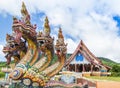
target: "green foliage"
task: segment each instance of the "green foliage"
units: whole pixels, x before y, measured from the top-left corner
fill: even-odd
[[[111,71],[111,76],[117,77],[120,76],[120,65],[116,65],[118,64],[114,65],[113,64]]]
[[[104,64],[111,67],[115,65],[120,65],[120,63],[115,62],[107,58],[102,57],[98,57],[102,62]]]
[[[1,68],[4,67],[6,67],[6,62],[0,62],[0,78],[3,78],[5,75],[5,73],[1,72]]]
[[[5,73],[1,72],[0,73],[0,78],[3,78],[5,75]]]
[[[7,66],[6,65],[6,62],[0,62],[0,68],[3,67]]]
[[[114,65],[113,64],[111,71],[112,72],[120,72],[120,65],[116,65],[118,64]]]
[[[120,72],[111,72],[111,76],[114,77],[120,77]]]
[[[55,54],[53,57],[51,62],[50,65],[55,63],[58,59],[57,55]],[[71,55],[72,54],[67,54],[66,57],[67,60]]]
[[[101,57],[98,58],[102,61],[103,65],[104,64],[113,68],[109,71],[111,71],[111,75],[112,77],[116,77],[120,76],[120,63],[115,62],[109,59]]]
[[[1,68],[4,67],[11,67],[7,65],[6,66],[6,62],[0,62],[0,78],[4,78],[5,74],[4,72],[1,72]],[[13,64],[13,61],[12,62]]]
[[[53,57],[51,62],[50,65],[55,63],[58,59],[56,53]]]

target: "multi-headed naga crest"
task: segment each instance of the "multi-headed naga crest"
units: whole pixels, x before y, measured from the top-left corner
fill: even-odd
[[[47,84],[53,76],[54,76],[63,68],[66,58],[66,53],[67,49],[65,44],[64,41],[64,36],[63,36],[61,28],[60,29],[58,35],[58,41],[54,47],[54,38],[51,37],[50,32],[51,31],[50,28],[48,19],[46,16],[45,20],[43,32],[36,32],[36,25],[32,25],[30,21],[30,16],[28,12],[24,3],[22,3],[22,10],[21,8],[22,19],[18,19],[14,17],[13,20],[12,30],[14,34],[12,35],[8,35],[6,36],[7,46],[4,47],[3,52],[8,54],[7,55],[6,57],[8,60],[9,65],[12,56],[16,61],[16,65],[12,72],[11,72],[9,76],[12,80],[17,82],[18,84],[20,80],[20,84],[19,85],[29,88],[39,87],[43,87],[47,85]],[[55,54],[56,56],[57,54],[57,60],[53,63],[54,58],[56,58]],[[12,87],[13,88],[13,84],[15,88],[14,82],[10,87]]]

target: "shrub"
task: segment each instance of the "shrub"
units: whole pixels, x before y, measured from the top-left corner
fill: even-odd
[[[111,71],[112,72],[120,72],[120,65],[113,65]]]
[[[3,78],[5,75],[5,73],[1,72],[0,73],[0,78]]]

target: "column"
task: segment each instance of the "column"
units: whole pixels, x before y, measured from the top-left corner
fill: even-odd
[[[85,72],[85,70],[84,63],[82,67],[83,67],[83,72]]]
[[[77,64],[75,64],[75,72],[77,72]]]
[[[91,63],[91,73],[93,70],[93,65]]]

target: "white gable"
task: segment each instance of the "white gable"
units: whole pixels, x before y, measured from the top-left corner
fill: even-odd
[[[82,55],[81,54],[78,54],[78,57],[77,57],[77,55],[74,57],[74,59],[70,62],[70,64],[89,64],[90,62]],[[77,58],[79,58],[77,59]],[[81,55],[81,56],[80,55]]]

